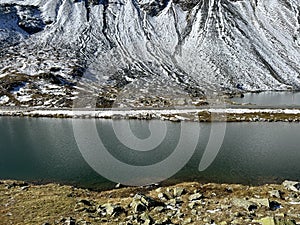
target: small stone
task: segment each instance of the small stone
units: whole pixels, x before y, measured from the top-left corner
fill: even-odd
[[[273,190],[268,192],[270,196],[271,197],[282,198],[282,195],[281,191],[277,190]]]
[[[98,207],[97,211],[98,213],[99,214],[103,216],[107,215],[108,216],[118,216],[124,212],[126,211],[119,205],[114,205],[110,203],[105,203],[107,204],[104,204]]]
[[[67,217],[64,223],[64,225],[75,225],[76,223],[75,219],[74,219],[71,217],[68,218]]]
[[[188,206],[191,210],[192,209],[195,207],[196,203],[194,202],[192,202],[188,204]]]
[[[300,183],[295,181],[289,181],[287,180],[285,181],[281,184],[289,190],[297,192],[300,190]]]
[[[159,198],[162,200],[168,200],[169,199],[167,195],[163,193],[159,193],[158,195],[158,199]]]
[[[91,206],[94,204],[90,202],[92,201],[90,201],[85,199],[81,199],[77,202],[81,203],[85,204],[83,205]]]
[[[152,198],[141,194],[136,194],[134,197],[134,199],[139,200],[146,206],[149,207],[158,206],[162,204],[158,202]]]
[[[233,188],[231,187],[226,187],[225,190],[226,192],[231,193],[233,192]]]
[[[158,206],[153,209],[157,212],[163,212],[164,211],[164,207],[162,206]]]
[[[179,187],[175,187],[173,191],[174,198],[175,197],[179,197],[185,193],[186,192],[184,188]]]
[[[28,189],[29,189],[30,186],[23,186],[19,188],[23,191],[24,191]]]
[[[189,196],[189,200],[192,201],[199,200],[202,196],[202,194],[198,193],[194,193],[196,194],[191,194],[193,195]]]
[[[115,186],[116,189],[123,187],[124,186],[120,183],[117,183]]]
[[[158,193],[161,193],[162,192],[162,188],[160,187],[154,190]]]

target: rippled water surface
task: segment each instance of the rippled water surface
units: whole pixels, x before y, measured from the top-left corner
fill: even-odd
[[[187,136],[200,132],[196,140],[196,147],[191,146],[194,140],[187,139],[180,148],[181,158],[173,160],[174,164],[181,163],[186,154],[191,154],[191,157],[183,168],[166,182],[188,181],[193,180],[217,182],[230,182],[252,184],[268,182],[279,182],[283,179],[300,179],[300,123],[230,123],[226,124],[226,130],[224,139],[216,157],[208,168],[202,172],[198,171],[199,164],[207,145],[211,132],[211,123],[175,123],[164,121],[156,121],[153,126],[165,126],[165,132],[160,144],[153,143],[154,149],[142,151],[130,149],[130,145],[135,147],[135,143],[130,143],[132,136],[142,141],[152,136],[149,127],[149,121],[135,120],[97,120],[91,123],[96,125],[97,135],[102,141],[103,146],[99,145],[99,151],[103,151],[104,146],[111,156],[121,162],[139,168],[161,162],[172,154],[178,143],[184,126],[188,127]],[[77,133],[74,137],[73,120],[69,119],[25,118],[0,117],[0,179],[18,179],[43,182],[56,182],[72,184],[85,187],[106,188],[114,184],[95,172],[83,157],[85,151],[89,151],[89,145],[82,149],[78,148],[77,139],[82,139],[89,143],[88,136],[90,136],[88,129],[80,138]],[[123,134],[123,138],[130,134],[129,141],[126,145],[116,137],[116,132]],[[118,165],[108,164],[110,172],[119,170]],[[77,120],[77,122],[89,124],[91,120]],[[123,130],[129,124],[130,130]],[[164,167],[161,171],[169,169]]]

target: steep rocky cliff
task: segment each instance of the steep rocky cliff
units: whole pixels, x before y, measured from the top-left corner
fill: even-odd
[[[165,94],[199,96],[215,91],[219,92],[269,90],[300,89],[300,0],[151,0],[32,0],[0,0],[0,103],[6,105],[69,106],[81,89],[99,95],[98,105],[109,106],[124,88],[125,92],[138,90],[133,97],[152,95],[150,105],[154,95],[161,102]]]

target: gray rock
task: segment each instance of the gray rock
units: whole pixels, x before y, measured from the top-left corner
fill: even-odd
[[[97,211],[99,215],[106,216],[118,216],[126,211],[125,210],[124,208],[123,208],[119,205],[114,205],[110,203],[105,203],[107,204],[104,204],[98,207]]]
[[[134,209],[132,210],[136,213],[138,213],[143,212],[147,210],[147,206],[138,199],[134,199],[130,204],[130,207]]]
[[[152,198],[141,194],[137,194],[134,196],[134,200],[141,200],[139,201],[145,205],[145,206],[149,208],[150,207],[162,205],[162,204],[158,202]]]

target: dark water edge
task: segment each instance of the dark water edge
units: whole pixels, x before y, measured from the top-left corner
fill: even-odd
[[[258,185],[266,183],[280,183],[284,180],[300,180],[300,153],[299,149],[300,139],[300,123],[259,123],[230,123],[226,124],[225,138],[221,148],[216,158],[210,166],[203,172],[198,172],[198,166],[206,146],[211,130],[211,123],[197,123],[187,122],[192,132],[199,128],[201,132],[195,152],[184,168],[167,180],[162,182],[162,186],[182,182],[189,181],[225,183],[238,183],[250,185]],[[0,122],[0,179],[10,179],[23,180],[39,184],[52,183],[66,184],[80,187],[100,190],[113,188],[116,184],[106,179],[94,171],[82,157],[75,140],[72,128],[72,120],[66,119],[34,118],[17,118],[1,117]],[[114,136],[111,127],[111,120],[96,120],[98,131],[105,131],[104,139],[107,147],[112,149],[111,154],[126,162],[141,164],[149,163],[149,159],[154,162],[168,156],[180,132],[180,123],[161,121],[167,125],[168,131],[166,138],[156,151],[160,152],[158,158],[151,155],[144,161],[141,153],[133,151],[127,154],[128,149],[122,147]],[[149,121],[129,121],[135,134],[141,138],[145,138],[149,133]],[[121,148],[126,154],[119,154]],[[119,124],[129,122],[120,120]]]

